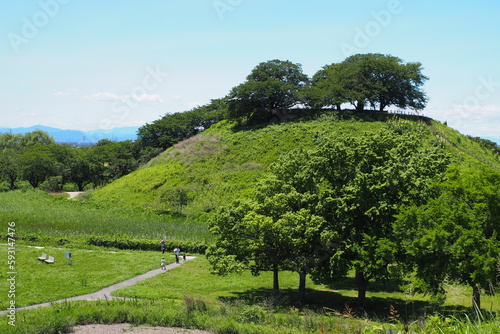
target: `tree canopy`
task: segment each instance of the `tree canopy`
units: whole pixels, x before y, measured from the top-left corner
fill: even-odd
[[[321,139],[321,145],[313,152],[294,151],[284,156],[270,168],[270,175],[259,182],[251,200],[238,201],[218,212],[211,223],[212,231],[218,239],[213,254],[224,254],[218,258],[210,258],[215,268],[221,269],[236,261],[246,265],[253,263],[254,270],[273,270],[277,276],[276,270],[292,270],[298,272],[301,279],[299,286],[299,301],[304,301],[305,276],[309,274],[318,282],[329,283],[347,274],[350,269],[355,270],[358,283],[359,303],[363,304],[369,280],[390,277],[389,265],[399,262],[397,240],[393,232],[394,217],[404,205],[424,204],[430,193],[431,180],[440,180],[448,164],[448,158],[436,148],[421,148],[417,137],[385,131],[361,138]]]
[[[395,229],[402,240],[401,244],[414,268],[421,287],[434,294],[442,293],[445,279],[467,284],[473,288],[473,305],[480,310],[480,289],[489,291],[492,284],[496,282],[500,263],[499,257],[500,251],[500,174],[488,168],[481,168],[477,170],[460,170],[455,167],[449,170],[447,180],[436,186],[439,196],[420,206],[413,205],[399,215]]]
[[[139,129],[138,133],[140,145],[144,148],[149,147],[160,148],[164,150],[183,140],[195,135],[208,128],[212,125],[226,118],[227,110],[226,102],[222,99],[211,100],[209,104],[195,108],[189,111],[168,114],[150,124],[145,125]]]
[[[418,63],[405,63],[399,58],[390,55],[374,54],[358,54],[347,58],[343,62],[326,66],[315,74],[312,81],[312,88],[306,93],[312,107],[320,107],[339,106],[343,103],[351,103],[357,111],[363,111],[367,105],[379,111],[384,111],[387,106],[393,106],[404,109],[422,110],[426,106],[427,98],[421,87],[428,78],[422,74],[422,65]]]
[[[301,64],[295,64],[289,61],[284,61],[275,59],[258,64],[247,77],[245,82],[232,89],[227,98],[230,118],[245,118],[250,122],[265,122],[270,120],[281,112],[285,111],[302,101],[300,91],[308,81],[308,77],[302,72]]]

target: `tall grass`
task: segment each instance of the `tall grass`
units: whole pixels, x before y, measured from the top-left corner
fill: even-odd
[[[85,301],[57,304],[48,308],[17,312],[16,327],[9,326],[6,322],[0,322],[0,332],[6,334],[56,334],[69,332],[72,327],[77,325],[127,323],[135,325],[143,325],[207,330],[213,333],[228,334],[304,334],[311,333],[354,334],[417,333],[428,334],[432,333],[447,334],[497,334],[500,328],[500,321],[496,319],[486,322],[470,319],[463,321],[459,319],[434,316],[406,326],[400,323],[388,323],[374,322],[352,317],[346,313],[337,316],[329,315],[323,312],[303,311],[293,308],[277,312],[265,305],[255,305],[216,303],[210,303],[202,300],[187,297],[184,301],[162,300],[157,301],[129,300],[115,300]]]
[[[71,201],[63,197],[58,197],[39,191],[13,191],[0,193],[0,221],[8,222],[16,222],[16,232],[18,237],[31,237],[36,240],[37,236],[42,238],[48,236],[55,238],[79,238],[96,235],[119,236],[160,240],[164,238],[177,240],[205,241],[211,239],[206,225],[196,224],[189,224],[184,217],[166,217],[148,210],[137,208],[126,208],[113,205],[105,205],[88,202]]]

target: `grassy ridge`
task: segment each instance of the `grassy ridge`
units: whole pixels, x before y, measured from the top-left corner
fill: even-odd
[[[426,118],[410,117],[376,113],[358,114],[333,113],[323,115],[317,119],[243,128],[225,121],[215,125],[202,134],[191,138],[178,144],[166,151],[143,168],[93,193],[91,198],[96,202],[116,204],[126,206],[151,208],[171,213],[172,205],[164,197],[177,189],[182,189],[188,194],[190,201],[183,207],[182,212],[189,222],[205,223],[214,208],[251,193],[254,184],[274,161],[283,153],[296,148],[312,149],[326,139],[347,136],[356,137],[383,130],[394,131],[398,133],[413,132],[421,139],[423,146],[437,146],[450,153],[456,163],[472,166],[484,164],[500,170],[500,159],[492,151],[482,148],[480,144],[444,125]]]
[[[233,199],[250,193],[253,185],[279,155],[297,147],[312,149],[326,138],[348,135],[359,136],[376,131],[415,132],[425,145],[440,147],[451,155],[455,163],[469,169],[483,163],[498,170],[499,157],[477,143],[440,123],[425,119],[376,114],[347,117],[331,113],[315,120],[248,128],[236,128],[234,124],[220,123],[201,135],[178,144],[141,169],[92,194],[92,201],[77,202],[34,191],[0,193],[0,221],[16,221],[16,236],[24,237],[33,245],[43,244],[45,238],[84,240],[96,235],[108,235],[124,240],[137,239],[158,240],[166,235],[169,239],[200,241],[210,241],[206,221],[213,209]],[[244,275],[221,278],[209,274],[206,261],[201,257],[170,272],[119,291],[117,295],[140,298],[133,301],[113,301],[66,303],[41,310],[19,311],[18,327],[14,329],[1,322],[0,333],[56,333],[65,331],[74,324],[127,322],[131,323],[209,329],[216,333],[368,333],[405,332],[401,320],[390,310],[393,305],[401,316],[404,312],[417,317],[422,310],[433,309],[426,296],[408,294],[405,289],[374,283],[367,296],[371,308],[364,314],[353,315],[345,305],[352,303],[356,294],[355,281],[349,279],[331,286],[317,286],[308,281],[308,298],[313,309],[295,308],[297,278],[295,273],[281,273],[280,278],[284,296],[275,303],[268,298],[272,280],[269,272],[254,278],[248,271]],[[64,263],[63,253],[71,243],[61,248],[46,247],[47,253],[56,256],[56,265],[45,265],[35,260],[43,251],[18,244],[18,306],[90,292],[158,266],[159,252],[126,252],[110,253],[94,248],[96,252],[73,248],[74,262],[73,269]],[[431,316],[411,323],[410,330],[417,333],[497,333],[500,326],[498,319],[486,322]],[[464,286],[449,286],[445,310],[465,313],[470,304],[470,291]],[[175,189],[185,189],[191,200],[175,215],[166,195]],[[488,311],[499,312],[498,297],[483,296],[483,305]],[[6,278],[0,274],[0,291],[7,291]],[[0,250],[5,254],[5,245]]]

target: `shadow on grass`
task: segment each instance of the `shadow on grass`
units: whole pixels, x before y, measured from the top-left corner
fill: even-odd
[[[346,296],[337,291],[332,290],[306,289],[306,304],[301,306],[298,302],[298,289],[282,289],[279,296],[272,296],[272,289],[259,288],[237,293],[235,297],[221,297],[220,300],[229,304],[236,304],[241,303],[249,305],[258,304],[273,308],[277,311],[286,311],[294,309],[302,311],[309,310],[325,314],[348,317],[356,317],[383,322],[390,322],[399,321],[403,323],[407,323],[428,315],[438,313],[447,316],[453,316],[460,318],[473,315],[470,308],[461,305],[443,306],[438,306],[428,301],[416,300],[410,300],[394,297],[367,297],[363,307],[358,306],[357,297]],[[344,282],[346,288],[352,282]],[[388,291],[394,291],[392,286]],[[370,288],[370,292],[375,291]]]
[[[273,124],[280,123],[289,123],[307,121],[313,120],[325,116],[333,117],[338,121],[352,121],[375,122],[384,122],[395,117],[408,120],[421,121],[427,124],[431,124],[431,118],[421,115],[408,115],[371,110],[367,110],[360,112],[349,109],[345,109],[340,111],[332,109],[292,109],[288,110],[281,110],[275,111],[273,115],[266,118],[253,119],[248,121],[236,124],[232,129],[233,132],[248,131],[261,129]]]

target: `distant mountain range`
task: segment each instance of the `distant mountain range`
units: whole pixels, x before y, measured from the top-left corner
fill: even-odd
[[[50,127],[39,125],[23,128],[10,128],[0,127],[0,133],[9,132],[15,134],[25,134],[38,129],[49,133],[57,143],[64,143],[85,145],[86,144],[94,144],[103,139],[108,139],[114,141],[118,141],[133,140],[137,139],[137,132],[140,127],[129,127],[115,128],[107,130],[94,130],[90,131],[72,130],[66,130]]]

